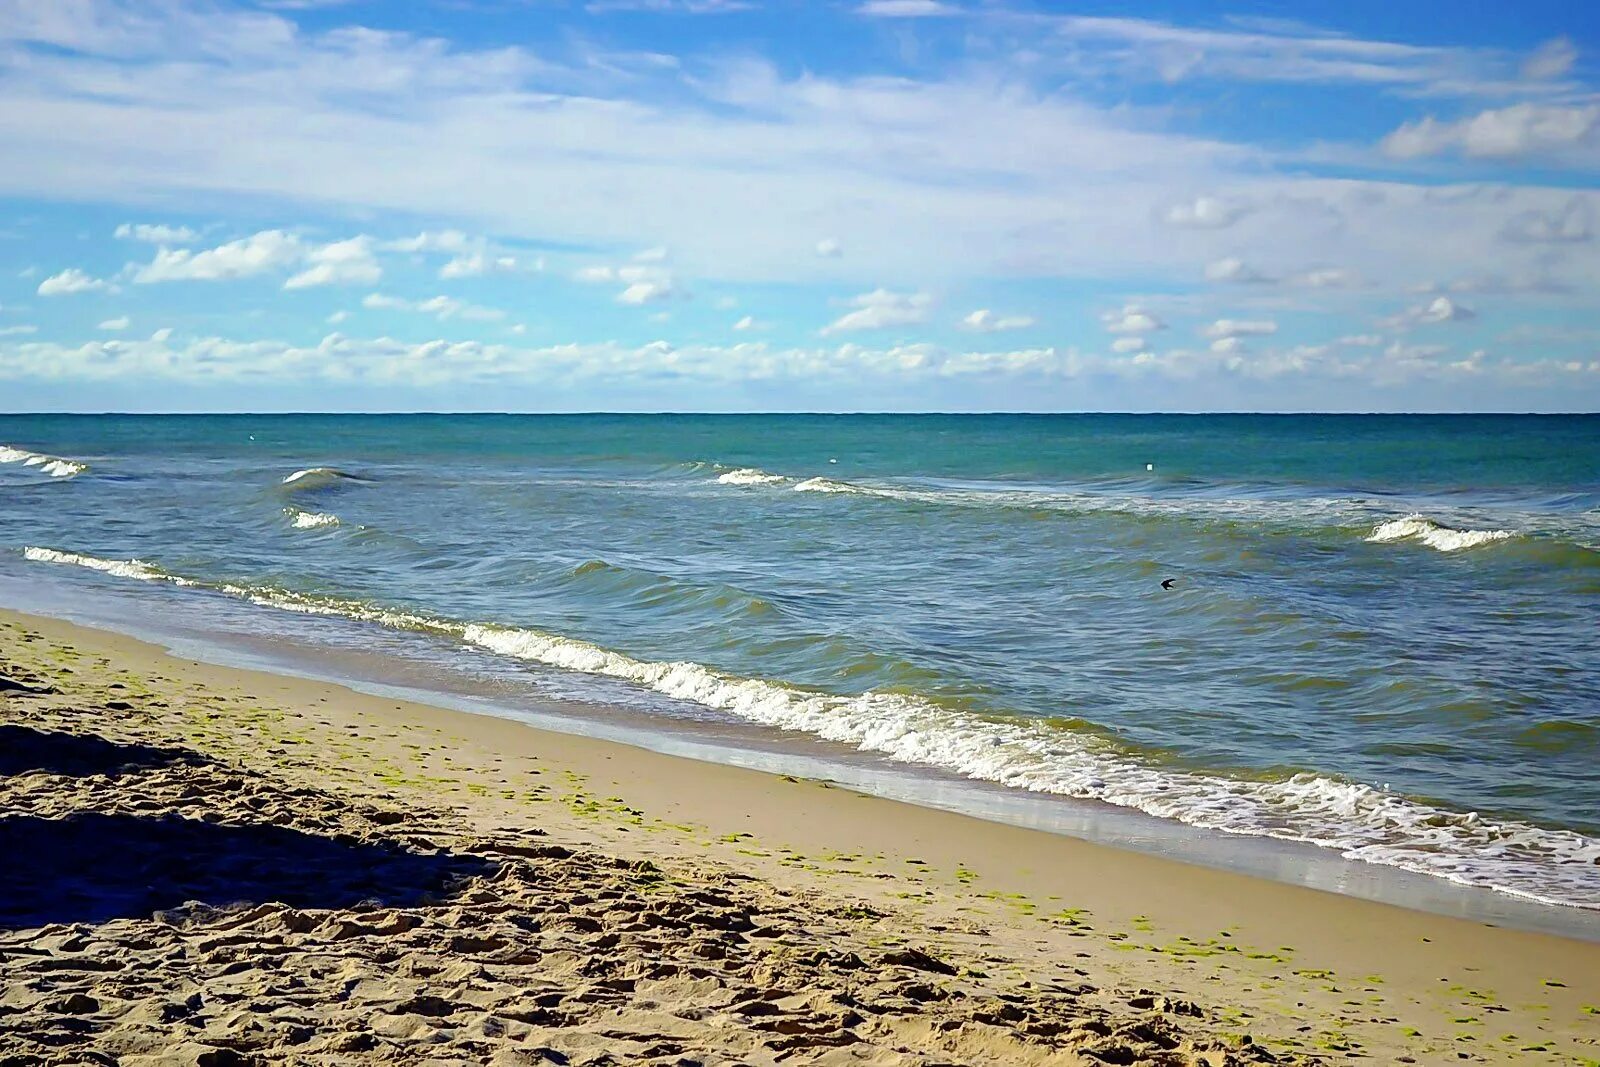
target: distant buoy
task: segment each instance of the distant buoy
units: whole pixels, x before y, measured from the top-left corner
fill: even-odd
[[[1154,470],[1154,465],[1151,463],[1147,463],[1146,468],[1147,472]]]
[[[830,458],[829,461],[830,464],[837,464],[838,460],[835,458]]]

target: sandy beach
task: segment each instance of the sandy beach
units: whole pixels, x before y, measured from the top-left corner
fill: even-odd
[[[1600,945],[1433,916],[855,794],[832,785],[677,758],[474,715],[360,694],[332,684],[190,662],[130,638],[16,613],[0,613],[0,855],[0,1064],[541,1063],[1221,1064],[1333,1062],[1590,1064],[1600,1061]]]

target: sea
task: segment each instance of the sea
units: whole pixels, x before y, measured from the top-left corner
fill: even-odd
[[[775,752],[862,778],[926,785],[947,806],[1055,805],[1106,840],[1139,819],[1130,840],[1204,840],[1212,858],[1280,842],[1279,868],[1335,857],[1343,870],[1380,870],[1574,913],[1600,911],[1600,416],[1044,415],[0,415],[0,602],[221,645],[326,651],[322,662],[360,663],[366,681],[471,697],[476,709],[515,717],[544,707],[575,730],[608,724],[642,738],[699,740],[697,754]]]

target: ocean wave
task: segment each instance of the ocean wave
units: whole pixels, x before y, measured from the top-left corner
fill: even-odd
[[[192,581],[166,573],[153,565],[137,559],[123,560],[109,559],[39,547],[25,547],[23,556],[30,561],[75,565],[126,578],[147,581],[165,581],[182,586],[195,585]]]
[[[367,480],[334,467],[320,466],[295,471],[282,479],[279,486],[288,491],[305,491],[328,487],[346,482],[363,482]]]
[[[722,472],[716,480],[720,484],[744,486],[771,485],[782,484],[790,480],[784,476],[753,468],[736,468]]]
[[[1552,904],[1600,910],[1600,841],[1578,833],[1444,809],[1379,788],[1308,772],[1263,780],[1173,769],[1125,750],[1099,732],[1064,728],[1048,721],[977,716],[915,694],[871,691],[854,695],[833,694],[766,679],[741,677],[690,661],[663,662],[642,659],[587,641],[521,627],[451,620],[353,600],[179,577],[139,560],[112,560],[44,548],[27,548],[28,559],[77,565],[113,575],[204,588],[282,610],[352,619],[443,636],[506,657],[624,681],[769,727],[802,732],[910,764],[929,766],[1009,787],[1105,802],[1227,833],[1300,841],[1337,851],[1349,858],[1388,865]]]
[[[290,507],[284,509],[285,514],[289,517],[291,526],[297,529],[317,529],[335,527],[341,525],[341,520],[335,514],[323,512],[309,512]]]
[[[89,469],[88,464],[68,459],[30,451],[10,446],[0,445],[0,463],[18,463],[35,468],[55,478],[71,478]]]
[[[1516,533],[1504,530],[1467,530],[1452,528],[1420,514],[1414,514],[1384,522],[1375,527],[1366,539],[1368,542],[1379,543],[1413,540],[1442,552],[1454,552],[1516,537]]]

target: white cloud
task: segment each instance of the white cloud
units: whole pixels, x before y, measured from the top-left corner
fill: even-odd
[[[415,253],[428,252],[435,253],[462,254],[472,251],[476,243],[461,231],[452,229],[430,231],[426,229],[413,237],[396,239],[384,243],[383,247],[391,251]]]
[[[622,283],[624,287],[615,298],[618,303],[635,306],[670,298],[682,294],[670,272],[653,263],[632,263],[617,267],[603,265],[581,268],[573,274],[576,281],[593,284]]]
[[[947,17],[962,14],[961,9],[955,5],[936,0],[866,0],[855,9],[857,14],[873,17],[898,18]]]
[[[29,324],[19,324],[5,327],[0,327],[0,337],[29,335],[37,333],[39,327]]]
[[[1511,160],[1529,157],[1547,156],[1559,159],[1584,149],[1593,149],[1600,140],[1600,104],[1556,105],[1521,103],[1502,108],[1485,110],[1474,116],[1456,121],[1441,121],[1431,116],[1416,122],[1404,124],[1384,138],[1380,146],[1387,155],[1399,159],[1413,159],[1458,151],[1470,158]]]
[[[440,295],[418,301],[373,292],[362,299],[362,306],[370,310],[392,310],[432,315],[440,321],[446,321],[457,318],[472,321],[497,321],[507,317],[503,310],[476,305],[445,295]]]
[[[1328,267],[1312,269],[1289,279],[1292,284],[1315,289],[1338,289],[1359,288],[1365,284],[1358,273],[1347,268]]]
[[[1229,227],[1250,212],[1250,207],[1245,204],[1212,196],[1199,196],[1192,200],[1168,206],[1159,216],[1168,225],[1185,228],[1218,229]]]
[[[1524,78],[1539,81],[1556,79],[1568,74],[1578,58],[1578,50],[1569,37],[1561,36],[1545,42],[1529,55],[1523,64],[1521,72]]]
[[[1210,351],[1217,354],[1230,355],[1237,354],[1243,351],[1245,347],[1242,336],[1237,335],[1228,335],[1217,338],[1209,346]]]
[[[1101,317],[1106,331],[1116,334],[1141,334],[1166,329],[1165,324],[1153,314],[1140,306],[1130,304],[1117,311],[1105,313]]]
[[[836,258],[842,255],[843,247],[837,239],[831,238],[826,238],[816,242],[815,251],[817,256],[825,258]]]
[[[1248,284],[1255,283],[1263,283],[1271,281],[1269,277],[1251,267],[1238,257],[1231,256],[1213,261],[1206,266],[1204,274],[1206,280],[1213,282]]]
[[[98,324],[98,329],[111,332],[118,332],[127,329],[130,324],[130,318],[125,315],[105,320]]]
[[[301,260],[305,250],[298,237],[280,230],[266,230],[210,249],[194,252],[187,249],[160,248],[152,262],[136,271],[132,280],[138,284],[193,280],[208,281],[240,279],[265,272],[287,268]]]
[[[1395,328],[1465,321],[1475,318],[1476,314],[1472,308],[1454,301],[1450,297],[1441,295],[1426,303],[1413,306],[1398,314],[1382,321],[1381,325]]]
[[[307,256],[311,266],[286,280],[282,287],[287,290],[334,284],[372,284],[380,279],[382,271],[373,254],[374,241],[369,236],[360,235],[346,240],[329,243],[312,249]]]
[[[640,305],[669,298],[674,295],[676,291],[670,279],[636,280],[615,297],[618,303],[629,305]]]
[[[749,315],[745,315],[733,324],[732,329],[741,332],[758,331],[768,329],[768,324]]]
[[[114,236],[121,239],[130,239],[159,244],[188,244],[198,239],[200,233],[186,226],[173,226],[162,224],[141,224],[123,223],[116,228]]]
[[[450,279],[481,276],[492,273],[510,273],[518,270],[519,262],[514,256],[504,255],[494,256],[479,252],[454,257],[440,268],[438,275],[441,279]]]
[[[1027,328],[1037,325],[1037,320],[1030,316],[1000,316],[987,309],[979,309],[964,317],[960,325],[965,329],[976,332],[988,333]]]
[[[327,316],[326,322],[331,325],[336,325],[345,321],[349,316],[349,311],[341,309],[332,313]]]
[[[669,257],[669,249],[665,246],[657,246],[637,252],[632,258],[635,263],[662,263]]]
[[[1593,236],[1593,214],[1588,200],[1575,196],[1566,205],[1555,211],[1531,210],[1519,213],[1508,220],[1500,234],[1505,240],[1521,243],[1573,243],[1590,241]]]
[[[1148,347],[1148,342],[1146,338],[1141,336],[1123,336],[1114,339],[1111,343],[1111,348],[1113,352],[1124,354],[1142,351]]]
[[[1207,338],[1224,339],[1251,336],[1265,336],[1275,334],[1278,329],[1277,323],[1270,320],[1238,320],[1222,318],[1202,328],[1201,333]]]
[[[96,278],[77,268],[68,268],[41,281],[36,290],[39,295],[46,296],[70,295],[79,293],[106,289],[109,285],[106,281]]]
[[[874,330],[921,323],[926,320],[932,299],[929,294],[920,292],[898,293],[881,288],[852,298],[847,303],[855,309],[839,317],[820,332],[825,336],[850,331]]]
[[[169,327],[165,327],[155,330],[151,335],[150,340],[157,343],[164,343],[170,340],[174,331]]]

